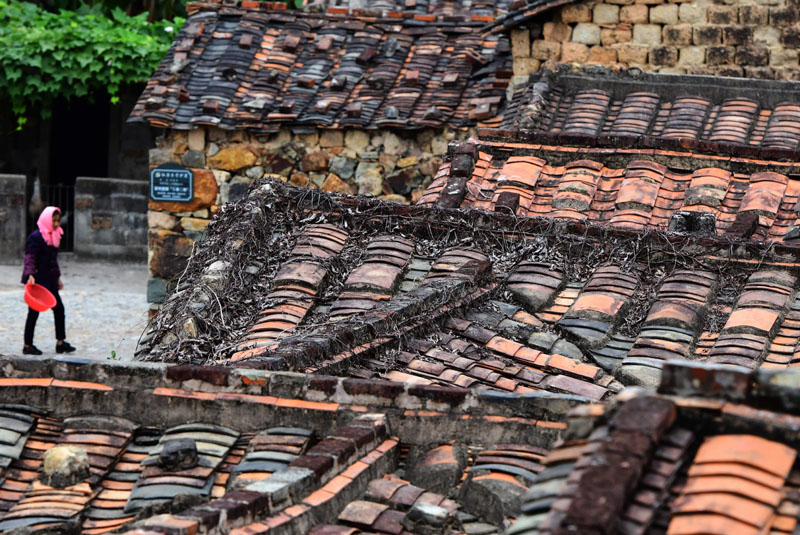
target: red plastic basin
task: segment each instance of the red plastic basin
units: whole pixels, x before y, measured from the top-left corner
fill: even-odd
[[[35,283],[27,283],[25,286],[24,298],[29,307],[39,312],[43,312],[53,308],[56,304],[56,298],[47,288]]]

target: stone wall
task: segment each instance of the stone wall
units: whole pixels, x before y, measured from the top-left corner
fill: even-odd
[[[456,440],[472,444],[495,444],[514,440],[550,448],[561,435],[569,411],[586,403],[588,399],[578,396],[545,392],[517,393],[396,382],[379,379],[364,379],[259,370],[226,366],[176,365],[152,362],[103,361],[74,357],[69,359],[40,357],[4,356],[0,379],[14,379],[18,382],[0,384],[5,403],[23,403],[48,411],[56,418],[95,413],[124,415],[141,425],[173,426],[195,421],[204,421],[210,413],[221,422],[236,422],[236,428],[249,433],[264,428],[265,420],[314,428],[326,433],[337,425],[337,418],[345,417],[351,406],[360,412],[388,413],[393,429],[403,441],[413,443]],[[25,384],[24,379],[49,378],[61,381],[75,381],[72,388],[44,388]],[[288,399],[307,401],[320,407],[329,404],[342,408],[338,410],[299,410],[291,404],[277,402]],[[530,433],[529,422],[536,422],[536,433]],[[138,403],[132,412],[131,399]]]
[[[82,257],[122,260],[144,260],[147,256],[147,214],[148,182],[109,178],[99,178],[77,177],[75,189],[75,252]]]
[[[685,74],[698,74],[791,80],[800,79],[797,47],[800,42],[800,15],[794,0],[727,0],[718,3],[702,0],[691,2],[656,0],[605,0],[604,2],[586,1],[565,6],[549,17],[551,21],[513,30],[512,37],[515,75],[524,76],[537,71],[544,62],[633,66],[654,72]]]
[[[420,197],[440,166],[450,140],[470,136],[469,130],[427,130],[407,134],[394,131],[334,130],[319,130],[306,134],[294,134],[286,128],[273,135],[257,135],[242,131],[227,131],[213,127],[201,127],[191,131],[169,131],[150,153],[151,168],[172,161],[194,171],[194,200],[190,203],[150,202],[148,214],[148,248],[151,279],[148,284],[149,303],[162,303],[166,296],[168,282],[176,278],[184,268],[195,241],[202,238],[213,214],[225,203],[237,200],[245,195],[251,182],[266,175],[273,175],[294,185],[320,189],[326,192],[372,196],[388,201],[404,203],[414,202]]]
[[[0,259],[0,263],[17,263],[23,258],[25,241],[25,203],[26,177],[22,175],[16,175],[0,174],[0,223]]]

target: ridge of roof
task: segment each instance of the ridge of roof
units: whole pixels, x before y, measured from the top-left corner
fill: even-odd
[[[427,533],[414,506],[443,516],[447,523],[501,526],[514,511],[516,499],[527,487],[561,428],[566,412],[586,400],[572,396],[551,395],[501,396],[488,392],[456,392],[452,389],[318,376],[300,378],[295,374],[228,368],[96,361],[71,357],[45,358],[11,357],[0,373],[0,430],[3,440],[0,456],[0,530],[80,530],[97,535],[114,531],[133,534],[154,533],[249,533],[271,529],[300,534],[314,526],[323,533],[372,527],[378,531],[403,525],[409,533]],[[77,483],[58,489],[42,476],[55,461],[44,459],[56,445],[87,453],[89,469]],[[503,506],[486,504],[486,496],[503,496]],[[461,492],[446,498],[452,477]]]
[[[318,18],[352,20],[394,24],[413,21],[435,23],[445,28],[453,25],[482,27],[494,18],[486,8],[466,8],[459,11],[437,9],[433,6],[429,6],[429,11],[423,12],[398,4],[391,8],[352,8],[348,6],[329,5],[326,9],[314,9],[288,10],[285,3],[256,0],[206,0],[187,3],[187,12],[190,16],[201,11],[222,11],[230,16],[236,14],[237,10],[248,11],[273,12],[279,16],[282,11],[288,16],[297,16],[303,18]]]
[[[517,87],[499,128],[482,130],[481,136],[489,139],[522,141],[552,145],[673,150],[686,150],[737,157],[797,161],[800,157],[799,139],[795,133],[799,108],[792,82],[782,81],[649,73],[633,68],[618,71],[605,67],[586,67],[579,69],[561,64],[555,71],[545,68],[530,76],[527,83]]]
[[[487,24],[485,30],[492,33],[507,31],[524,24],[545,12],[555,8],[574,3],[577,0],[514,0],[509,6],[507,13],[499,16],[493,21]]]
[[[534,144],[473,141],[456,146],[420,199],[417,205],[444,208],[462,208],[516,216],[568,220],[637,231],[665,229],[681,234],[698,232],[712,240],[731,238],[790,244],[800,236],[796,207],[800,184],[797,180],[799,168],[795,162],[777,162],[659,150],[597,148],[580,150]]]
[[[795,528],[797,521],[792,512],[796,510],[798,473],[796,461],[800,443],[792,430],[797,424],[797,373],[755,373],[736,368],[671,362],[664,367],[664,378],[658,391],[630,391],[619,396],[615,405],[578,407],[572,412],[564,438],[542,462],[544,466],[523,499],[522,513],[507,532],[512,535],[560,533],[564,530],[603,533],[681,532],[692,533],[709,532],[724,524],[726,533],[750,533],[754,524],[766,521],[782,530]],[[598,491],[605,497],[603,506],[596,505]],[[744,510],[759,512],[756,516],[741,516]]]

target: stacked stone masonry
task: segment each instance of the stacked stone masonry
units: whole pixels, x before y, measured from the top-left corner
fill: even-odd
[[[640,68],[647,71],[678,74],[696,74],[790,80],[800,77],[797,46],[800,42],[800,12],[795,4],[784,0],[755,1],[749,0],[731,0],[719,3],[648,0],[606,0],[606,2],[585,2],[570,4],[511,32],[515,76],[526,76],[548,62],[588,65],[615,65]]]
[[[407,205],[418,200],[438,170],[450,140],[470,136],[471,130],[428,129],[413,133],[384,130],[318,130],[308,134],[294,134],[287,127],[274,134],[255,135],[244,131],[227,132],[218,128],[202,126],[190,131],[171,130],[150,153],[150,168],[169,163],[176,163],[194,171],[194,200],[188,203],[150,201],[148,216],[150,281],[148,291],[148,302],[159,303],[165,298],[167,283],[179,275],[191,254],[193,243],[203,238],[207,226],[221,206],[244,197],[253,181],[270,174],[293,185],[334,193],[372,197]]]

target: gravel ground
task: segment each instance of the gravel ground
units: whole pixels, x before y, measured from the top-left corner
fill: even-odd
[[[148,272],[146,264],[92,262],[80,260],[69,254],[61,253],[59,258],[64,286],[61,296],[65,306],[67,340],[78,349],[72,356],[107,360],[115,350],[117,359],[131,360],[139,337],[146,325],[147,319],[146,285]],[[0,327],[0,355],[21,355],[27,307],[23,299],[23,286],[19,283],[22,271],[22,262],[15,265],[0,265]],[[54,322],[52,312],[40,313],[35,332],[34,343],[47,356],[55,356]]]

